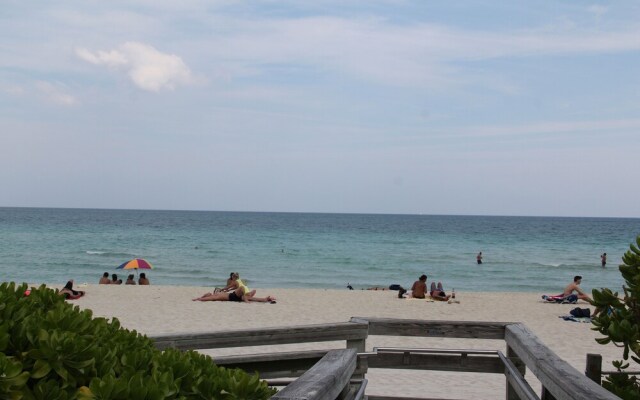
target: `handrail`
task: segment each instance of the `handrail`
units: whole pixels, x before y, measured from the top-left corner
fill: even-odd
[[[356,368],[357,354],[355,349],[344,349],[342,350],[331,350],[317,363],[299,378],[271,397],[272,400],[334,400],[342,393],[349,390],[350,380]]]
[[[365,399],[365,391],[368,383],[368,379],[362,379],[360,385],[360,386],[353,399],[354,400],[361,400]]]
[[[555,399],[560,400],[610,400],[619,398],[583,375],[565,361],[560,358],[540,341],[524,324],[513,324],[506,327],[505,338],[507,344],[536,376],[540,381],[545,389],[551,392]]]
[[[365,340],[368,334],[368,328],[366,324],[354,322],[345,322],[343,323],[304,325],[289,327],[276,327],[257,329],[223,331],[196,333],[178,333],[153,335],[149,336],[154,342],[156,347],[161,350],[169,347],[186,350],[228,347],[237,347],[314,342],[345,340],[349,343],[353,341],[357,345]]]
[[[426,348],[411,348],[389,347],[374,347],[372,351],[379,353],[388,353],[409,352],[419,354],[471,354],[484,355],[489,354],[496,355],[500,352],[496,350],[479,350],[471,349],[473,350],[461,349],[448,349]]]
[[[497,353],[500,359],[505,367],[505,374],[509,382],[518,395],[520,399],[535,400],[540,400],[540,399],[535,392],[528,383],[522,376],[515,366],[502,352],[498,351]]]

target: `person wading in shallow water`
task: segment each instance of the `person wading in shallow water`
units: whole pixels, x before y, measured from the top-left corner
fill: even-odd
[[[601,256],[601,262],[602,268],[604,268],[606,267],[607,257],[607,253],[603,253]]]
[[[477,258],[477,264],[482,264],[482,260],[483,256],[482,257],[482,252],[479,252],[477,255],[476,260]]]

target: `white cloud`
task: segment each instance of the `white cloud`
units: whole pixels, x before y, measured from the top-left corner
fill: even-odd
[[[66,88],[61,84],[53,84],[49,82],[43,81],[39,81],[35,83],[37,89],[45,98],[45,99],[58,105],[67,106],[72,106],[77,104],[77,99],[73,96],[67,93],[66,92]]]
[[[99,51],[95,54],[83,48],[78,48],[80,49],[76,49],[76,55],[82,59],[93,64],[99,65],[103,64],[114,68],[128,64],[128,61],[124,55],[124,54],[114,50],[107,52],[103,51]]]
[[[155,92],[165,89],[172,90],[181,85],[192,83],[194,79],[191,71],[178,55],[164,53],[149,45],[137,42],[126,42],[117,49],[93,52],[83,48],[76,49],[76,54],[80,59],[96,65],[102,65],[119,70],[125,70],[133,83],[140,88],[144,90]]]

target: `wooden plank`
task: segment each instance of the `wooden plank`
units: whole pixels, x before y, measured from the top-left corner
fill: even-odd
[[[509,367],[505,364],[506,389],[506,397],[505,395],[506,400],[517,400],[521,399],[520,394],[516,389],[514,385],[513,379],[510,378],[508,369]],[[511,362],[517,361],[522,364],[521,360],[520,360],[509,346],[507,346],[507,359],[513,361]],[[527,368],[523,366],[519,371],[523,376]]]
[[[348,389],[350,379],[356,367],[357,354],[355,349],[345,349],[343,350],[331,350],[315,365],[302,376],[279,392],[270,399],[274,400],[334,400]]]
[[[368,368],[410,369],[417,370],[450,371],[461,372],[494,373],[504,374],[504,366],[501,360],[496,356],[470,355],[465,356],[444,354],[400,353],[389,353],[385,352],[376,354],[368,353],[359,356],[367,358],[367,362]]]
[[[456,400],[454,399],[447,399],[439,397],[437,398],[424,398],[410,397],[388,396],[367,395],[367,399],[370,400]]]
[[[330,350],[312,350],[308,351],[285,352],[254,354],[247,354],[232,356],[215,357],[214,361],[217,365],[229,368],[240,368],[247,372],[252,373],[257,372],[264,379],[299,377],[321,359]],[[356,369],[353,377],[363,376],[367,371],[366,359],[358,357]]]
[[[249,373],[258,373],[262,379],[284,378],[291,377],[298,377],[302,375],[325,356],[328,350],[320,350],[318,351],[288,352],[261,354],[252,354],[233,356],[217,357],[213,358],[216,365],[228,368],[239,368]]]
[[[368,335],[368,328],[366,324],[348,322],[343,323],[308,325],[289,327],[278,327],[248,330],[222,331],[203,333],[162,334],[150,336],[154,341],[156,347],[161,350],[170,347],[183,350],[254,346],[267,345],[345,340],[345,341],[366,339]]]
[[[504,339],[505,327],[509,322],[456,321],[446,321],[403,319],[375,318],[352,317],[350,321],[356,323],[369,323],[369,335],[404,336],[435,337],[460,338],[495,339]]]
[[[500,352],[499,356],[504,366],[504,372],[507,382],[507,400],[515,399],[520,400],[540,400],[540,399],[525,379],[521,371],[517,368],[512,359],[521,362],[518,358],[509,359]]]
[[[559,357],[547,347],[525,326],[521,324],[507,325],[505,332],[505,339],[508,345],[517,356],[521,358],[542,384],[544,388],[548,391],[558,400],[611,400],[619,398],[606,390],[582,374]]]

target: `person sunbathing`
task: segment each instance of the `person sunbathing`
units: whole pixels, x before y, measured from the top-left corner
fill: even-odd
[[[562,294],[556,295],[542,295],[542,299],[549,303],[562,303],[560,304],[569,303],[573,304],[577,302],[577,300],[583,300],[591,303],[591,299],[579,286],[581,282],[582,278],[581,276],[575,276],[572,283],[566,286]]]
[[[570,295],[575,291],[577,293],[578,299],[588,301],[586,302],[591,302],[591,298],[581,289],[579,285],[581,284],[582,276],[575,276],[572,283],[571,283],[565,287],[563,294],[566,297]]]
[[[207,293],[200,297],[192,299],[192,301],[222,301],[245,302],[268,302],[273,304],[277,302],[274,296],[268,296],[264,298],[258,298],[254,297],[255,293],[254,290],[252,296],[245,295],[243,288],[239,287],[234,290],[229,292],[225,292]]]
[[[69,280],[64,287],[64,288],[59,291],[58,294],[64,296],[65,299],[76,299],[81,297],[85,295],[85,291],[79,291],[73,290],[73,280]]]
[[[430,294],[431,298],[437,301],[447,301],[449,300],[451,296],[446,294],[443,288],[442,282],[438,282],[437,287],[434,281],[431,283]]]
[[[427,289],[426,284],[427,280],[427,276],[423,274],[423,275],[420,276],[418,280],[414,282],[412,287],[411,290],[411,297],[421,299],[425,299],[426,295],[426,291]]]

